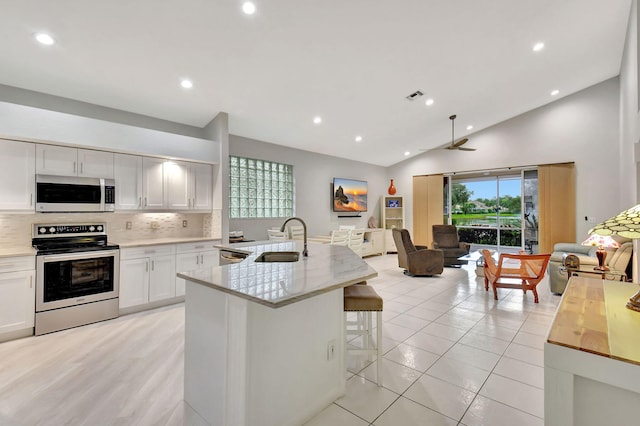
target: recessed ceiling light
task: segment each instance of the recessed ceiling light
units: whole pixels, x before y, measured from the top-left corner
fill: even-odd
[[[320,124],[322,122],[322,118],[319,116],[317,116],[313,118],[313,123],[316,124]]]
[[[49,46],[54,44],[55,40],[48,34],[44,33],[36,33],[34,36],[37,41],[42,44],[45,45]]]
[[[189,89],[193,87],[193,82],[187,79],[183,79],[180,84],[181,84],[182,87],[186,89]]]
[[[256,12],[256,7],[254,3],[250,2],[246,2],[242,4],[242,9],[245,14],[250,15]]]
[[[434,104],[434,99],[429,98],[429,100],[428,98],[425,102],[425,104],[428,106],[430,106]]]
[[[559,94],[559,90],[557,89],[554,90],[550,92],[551,96],[555,96]]]
[[[533,51],[537,52],[543,50],[545,45],[543,42],[537,42],[533,47]]]
[[[410,154],[410,152],[409,151],[405,151],[404,154],[405,156],[409,156]]]
[[[472,125],[468,125],[466,128],[466,130],[472,130],[473,128],[473,126]]]
[[[361,142],[363,138],[361,138],[363,137],[359,135],[355,137],[355,141],[357,142]]]

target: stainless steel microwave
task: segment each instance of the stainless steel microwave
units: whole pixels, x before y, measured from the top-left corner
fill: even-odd
[[[115,210],[115,181],[111,179],[68,176],[36,175],[36,212],[110,212]]]

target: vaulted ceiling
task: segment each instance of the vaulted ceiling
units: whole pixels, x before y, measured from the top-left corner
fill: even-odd
[[[452,142],[450,115],[456,113],[456,138],[472,134],[467,146],[474,147],[472,133],[617,75],[620,68],[631,1],[573,0],[514,1],[510,0],[377,0],[254,0],[256,11],[252,16],[242,13],[242,0],[116,0],[112,1],[46,0],[3,0],[0,9],[0,83],[199,127],[205,126],[220,111],[228,112],[230,133],[286,146],[388,166],[420,152]],[[47,31],[56,41],[48,47],[34,41],[33,34]],[[182,79],[190,79],[194,86],[188,90],[179,85]],[[424,93],[412,101],[405,97],[417,91]],[[545,43],[539,52],[532,49],[537,42]],[[312,121],[317,115],[323,119],[319,125]]]

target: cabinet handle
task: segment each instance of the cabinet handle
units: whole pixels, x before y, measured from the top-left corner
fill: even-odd
[[[151,263],[151,270],[153,271],[155,268],[155,261],[152,260]]]
[[[203,255],[200,255],[201,260],[201,264],[205,263],[204,262]]]
[[[149,261],[145,262],[145,272],[148,272],[149,270],[149,262],[147,262]]]
[[[83,163],[80,163],[80,174],[83,174]]]
[[[28,205],[33,206],[33,193],[31,193],[30,196],[30,204]]]
[[[30,288],[33,288],[33,276],[30,276]]]
[[[147,205],[147,197],[144,197],[144,207],[148,206]]]
[[[197,254],[196,259],[196,264],[199,265],[200,263],[199,257]]]
[[[74,174],[77,173],[77,165],[75,161],[73,163],[73,170]]]

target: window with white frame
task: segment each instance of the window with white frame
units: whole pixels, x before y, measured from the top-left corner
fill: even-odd
[[[234,156],[230,156],[229,186],[229,218],[276,218],[293,216],[293,166],[269,161]]]

